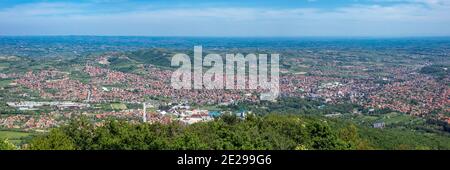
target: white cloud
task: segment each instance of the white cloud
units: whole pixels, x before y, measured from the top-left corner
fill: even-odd
[[[290,8],[281,9],[259,8],[205,8],[197,9],[191,8],[183,9],[179,8],[161,9],[141,8],[140,10],[121,12],[94,12],[96,7],[89,4],[45,3],[22,5],[0,11],[0,34],[86,34],[119,35],[183,35],[216,36],[273,36],[332,35],[349,36],[406,35],[450,35],[450,5],[448,1],[438,0],[390,0],[394,1],[407,1],[411,3],[402,3],[388,6],[374,5],[355,5],[329,10],[325,10],[317,8]]]
[[[26,4],[4,9],[4,10],[0,11],[0,16],[7,16],[18,17],[19,20],[20,18],[21,17],[32,17],[46,15],[44,16],[53,15],[62,15],[75,14],[83,12],[88,5],[89,4],[81,4],[61,3],[35,3],[31,4]]]

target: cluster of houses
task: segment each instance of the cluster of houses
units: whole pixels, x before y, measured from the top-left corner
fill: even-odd
[[[194,108],[187,104],[188,103],[180,103],[176,104],[168,103],[168,109],[164,110],[156,110],[155,112],[148,114],[143,114],[143,116],[147,116],[142,120],[150,120],[150,122],[155,122],[154,118],[159,118],[163,119],[169,117],[174,120],[187,124],[191,124],[201,122],[211,121],[215,118],[220,116],[223,114],[236,114],[237,117],[244,118],[249,113],[245,111],[241,111],[236,113],[220,111],[209,111],[205,109]],[[150,107],[154,107],[152,104]],[[155,120],[159,122],[161,120]]]
[[[0,117],[0,128],[17,129],[19,129],[27,131],[32,130],[37,131],[55,127],[63,123],[61,120],[57,120],[52,117],[53,116],[47,115],[41,115],[37,116],[33,115],[10,115],[12,116],[4,117]]]

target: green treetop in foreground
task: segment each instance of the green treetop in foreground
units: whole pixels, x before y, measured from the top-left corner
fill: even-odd
[[[17,149],[15,145],[12,143],[8,141],[10,140],[6,139],[0,139],[0,150],[13,150]]]
[[[59,149],[65,150],[67,149],[96,150],[108,149],[131,150],[151,149],[180,150],[188,149],[199,150],[211,149],[218,150],[228,149],[237,150],[274,150],[285,149],[289,150],[300,149],[365,149],[366,145],[358,136],[355,126],[346,126],[338,129],[334,129],[325,121],[297,116],[282,116],[270,115],[261,117],[251,116],[244,120],[239,119],[233,116],[224,116],[214,121],[189,125],[182,125],[178,123],[173,123],[165,125],[161,124],[132,124],[127,122],[111,120],[106,122],[102,127],[94,127],[87,119],[83,118],[78,119],[63,127],[54,129],[49,133],[45,135],[36,137],[30,141],[28,149],[36,149],[40,150]]]

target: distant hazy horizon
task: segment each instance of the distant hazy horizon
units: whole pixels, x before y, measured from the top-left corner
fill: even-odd
[[[195,35],[128,35],[124,34],[116,35],[86,34],[39,34],[19,35],[21,34],[13,35],[4,35],[0,34],[0,37],[126,37],[159,38],[219,38],[217,39],[224,38],[231,38],[244,39],[249,38],[249,39],[253,38],[258,39],[295,39],[299,38],[306,39],[318,39],[318,40],[322,39],[326,40],[327,39],[431,39],[435,38],[440,39],[445,39],[450,38],[450,35],[435,35],[429,36],[425,35],[395,36],[325,36],[327,35],[321,36],[243,36],[245,35],[239,36],[235,36],[233,35],[229,36],[213,35],[209,36]]]

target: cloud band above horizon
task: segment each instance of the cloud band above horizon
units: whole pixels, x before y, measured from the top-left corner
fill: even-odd
[[[66,1],[36,1],[8,4],[0,3],[0,35],[136,35],[159,36],[446,36],[450,35],[450,2],[445,0],[343,0],[339,3],[326,3],[322,0],[305,0],[294,3],[286,0],[279,3],[271,1],[261,1],[265,3],[240,3],[233,1],[215,1],[211,3],[200,1],[183,2],[178,1],[168,2],[155,1],[149,2],[118,0],[93,0],[91,1],[72,2]]]

